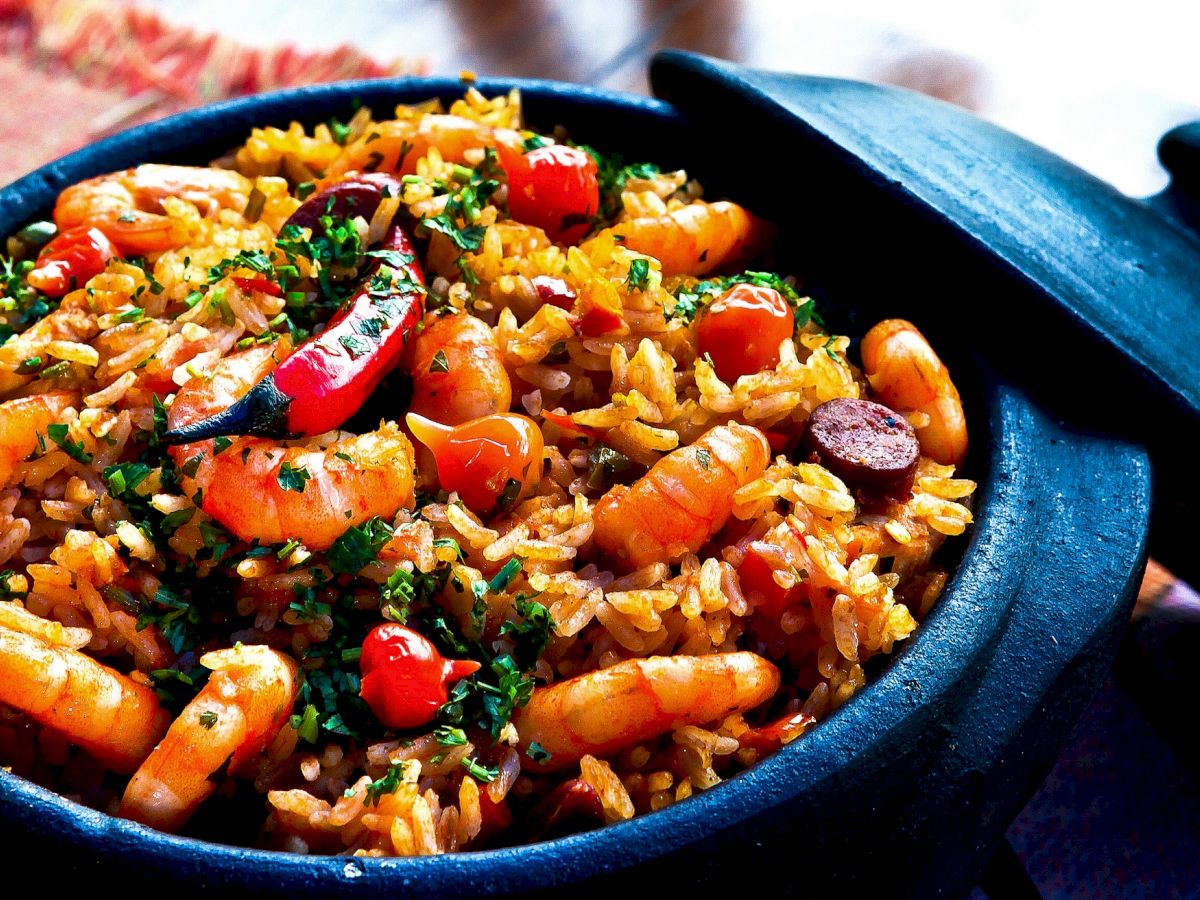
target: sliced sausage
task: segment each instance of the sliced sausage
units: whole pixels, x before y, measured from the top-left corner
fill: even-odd
[[[920,454],[919,444],[914,430],[904,417],[885,406],[874,402],[848,398],[838,398],[819,405],[813,410],[802,438],[802,447],[808,452],[816,455],[821,464],[852,488],[871,496],[901,497],[910,490]]]

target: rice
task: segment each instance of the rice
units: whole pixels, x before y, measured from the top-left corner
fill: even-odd
[[[971,525],[974,483],[923,453],[908,490],[882,503],[796,448],[812,411],[826,401],[872,395],[867,378],[848,358],[849,337],[825,334],[812,320],[796,329],[759,370],[723,378],[679,304],[706,284],[759,284],[755,272],[730,282],[692,262],[684,275],[637,246],[638,224],[711,211],[685,173],[627,172],[623,189],[608,198],[610,223],[576,246],[556,245],[542,228],[507,217],[517,199],[494,166],[494,127],[522,129],[519,95],[489,98],[472,89],[443,114],[439,103],[400,107],[391,121],[362,108],[343,126],[259,128],[224,163],[245,178],[239,190],[164,197],[153,213],[174,245],[140,259],[116,260],[33,321],[0,296],[0,323],[17,332],[0,347],[0,428],[30,445],[0,462],[0,626],[91,655],[131,683],[156,690],[173,718],[203,682],[202,650],[270,647],[298,664],[305,686],[260,748],[235,773],[267,799],[261,844],[299,854],[424,855],[470,850],[555,829],[565,790],[583,821],[614,822],[685,800],[760,759],[763,746],[796,740],[865,686],[881,658],[914,632],[947,583],[938,548]],[[336,433],[271,446],[244,437],[172,454],[161,444],[165,418],[204,389],[227,392],[228,360],[240,351],[282,355],[333,315],[326,291],[353,289],[362,268],[315,260],[295,249],[320,237],[308,229],[279,241],[281,227],[300,205],[300,185],[372,165],[372,152],[393,153],[400,187],[346,227],[372,247],[398,222],[422,222],[415,234],[436,315],[472,314],[486,324],[515,409],[530,420],[545,449],[539,465],[498,478],[496,506],[472,509],[469,489],[447,490],[429,458],[418,456],[411,503],[363,523],[351,508],[333,546],[313,540],[300,519],[284,541],[241,540],[227,520],[229,496],[254,495],[263,521],[296,492],[315,505],[337,496],[364,457],[335,462]],[[571,764],[545,772],[534,764],[526,704],[562,682],[657,657],[702,658],[746,652],[781,671],[784,688],[754,707],[639,736],[612,752],[587,745]],[[386,621],[418,628],[447,656],[481,664],[420,728],[388,730],[363,698],[361,657],[365,634]],[[34,715],[1,704],[0,762],[64,788],[66,770],[97,763]],[[596,703],[550,729],[614,729],[657,689],[708,691],[686,681],[663,688],[640,683],[629,703]],[[701,440],[751,426],[775,448],[756,468]],[[251,471],[243,453],[258,448],[296,461],[301,485]],[[657,545],[660,558],[624,558],[607,548],[615,508],[633,550]],[[29,434],[14,401],[53,395],[60,399]],[[120,808],[111,774],[81,795],[111,811]],[[660,489],[649,509],[630,514],[632,490],[649,479]],[[468,395],[483,366],[469,364],[454,374]],[[770,276],[767,284],[796,307],[794,283]],[[929,410],[900,410],[916,428],[932,423]],[[557,302],[542,302],[543,279],[555,279]],[[261,195],[261,210],[246,218],[250,190]],[[389,421],[405,413],[380,393]],[[237,472],[227,485],[209,472]]]

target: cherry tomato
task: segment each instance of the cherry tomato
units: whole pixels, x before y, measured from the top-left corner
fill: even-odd
[[[480,668],[480,663],[468,660],[447,660],[440,656],[433,644],[414,630],[395,623],[386,623],[375,627],[364,641],[360,658],[360,667],[363,674],[360,693],[378,720],[388,728],[399,729],[415,728],[433,721],[437,709],[448,700],[447,686],[472,674]]]
[[[710,356],[719,378],[730,383],[742,375],[756,373],[775,366],[779,360],[778,348],[781,342],[792,335],[794,328],[793,313],[781,293],[770,288],[742,283],[733,286],[717,299],[702,313],[696,326],[698,353]]]
[[[522,223],[542,228],[553,241],[560,243],[577,243],[590,229],[590,220],[599,211],[599,191],[596,162],[589,154],[576,148],[559,145],[542,146],[522,155],[513,148],[502,143],[497,147],[501,165],[508,178],[508,205],[512,218]]]
[[[109,260],[121,257],[113,244],[97,227],[78,226],[62,233],[48,243],[38,255],[35,268],[28,275],[29,284],[48,296],[61,297],[75,289],[83,287],[88,280],[103,271]]]
[[[778,553],[778,548],[765,542],[753,541],[749,546],[741,564],[737,570],[742,591],[755,607],[773,621],[777,621],[788,608],[803,600],[807,589],[802,583],[786,589],[777,584],[772,575],[774,568],[769,559]]]
[[[543,437],[537,425],[529,418],[516,414],[497,414],[481,417],[453,427],[445,426],[410,412],[405,420],[416,438],[433,452],[437,466],[439,483],[446,491],[457,491],[461,500],[472,512],[490,511],[499,501],[509,508],[533,492],[540,481],[542,469]]]

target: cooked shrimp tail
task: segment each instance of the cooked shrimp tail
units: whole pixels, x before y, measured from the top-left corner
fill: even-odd
[[[897,411],[912,411],[924,414],[928,419],[927,424],[915,428],[923,453],[944,465],[960,465],[968,449],[967,427],[960,397],[947,368],[918,329],[909,321],[891,318],[877,324],[864,336],[861,347],[864,371],[872,388],[883,402]]]
[[[653,657],[629,660],[542,688],[536,688],[528,705],[513,717],[525,752],[534,741],[550,755],[542,764],[525,757],[524,767],[536,771],[555,771],[571,767],[585,755],[608,756],[688,724],[703,725],[757,707],[775,694],[781,681],[776,666],[753,653],[741,652],[703,656]]]
[[[177,831],[216,789],[221,773],[237,774],[266,747],[286,722],[299,689],[298,666],[292,659],[265,646],[249,645],[206,653],[199,661],[214,674],[169,728],[165,737],[133,775],[122,798],[119,815],[168,832]]]

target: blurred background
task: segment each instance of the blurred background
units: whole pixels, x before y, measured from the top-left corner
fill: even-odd
[[[0,185],[56,157],[128,125],[234,95],[305,83],[404,74],[456,74],[465,69],[483,75],[552,78],[647,94],[648,60],[662,47],[689,49],[765,68],[894,83],[953,102],[1051,149],[1136,197],[1159,191],[1167,180],[1154,155],[1157,137],[1176,124],[1200,118],[1200,4],[1181,0],[1144,0],[1132,5],[1093,0],[1002,0],[973,4],[950,0],[860,0],[835,4],[805,0],[452,0],[291,0],[284,2],[232,0],[0,0]],[[1055,769],[1016,823],[980,887],[989,896],[1200,896],[1200,741],[1186,714],[1193,707],[1189,661],[1200,629],[1200,597],[1152,563],[1118,664]]]

